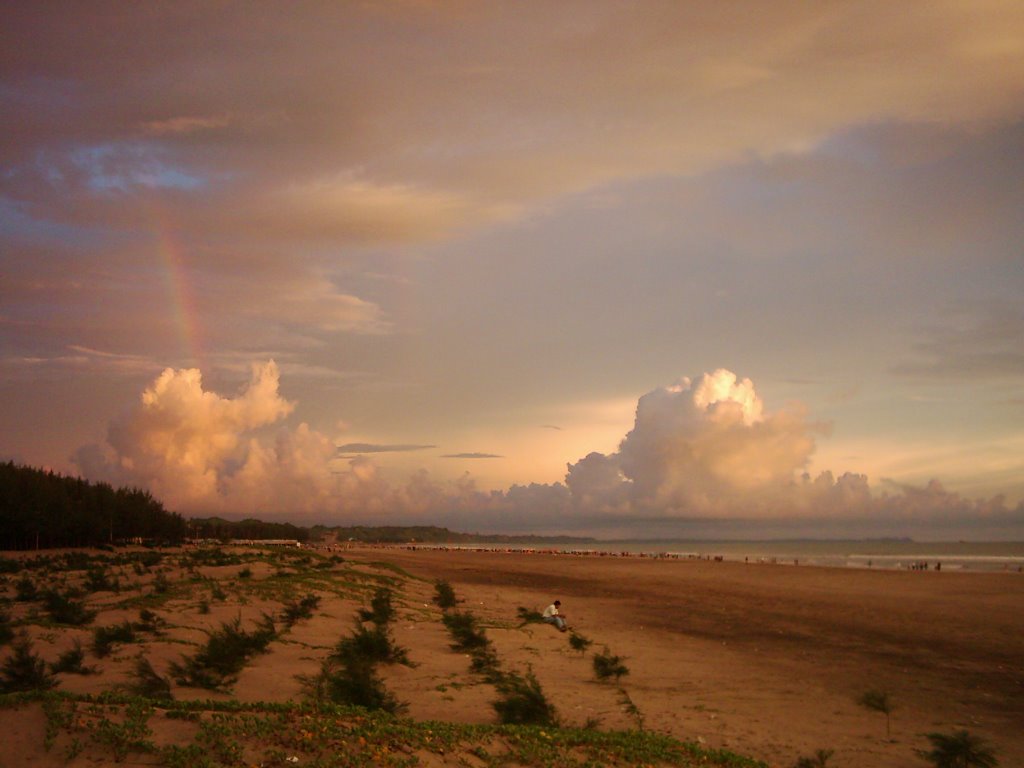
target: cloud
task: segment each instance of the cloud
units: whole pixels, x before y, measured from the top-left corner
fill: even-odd
[[[1024,371],[1024,313],[1004,306],[987,307],[980,313],[959,313],[945,326],[931,329],[927,338],[915,346],[921,358],[904,362],[891,368],[893,373],[909,377],[946,379],[966,376],[994,378],[1018,379]]]
[[[345,454],[385,453],[390,452],[409,452],[435,448],[435,445],[403,444],[383,444],[361,443],[347,443],[337,447],[337,452]]]
[[[746,527],[769,524],[791,529],[827,531],[840,524],[863,530],[906,531],[906,527],[934,525],[950,530],[981,524],[1011,529],[1024,523],[1024,503],[1012,509],[1001,496],[975,501],[946,490],[936,479],[921,487],[884,483],[881,490],[872,489],[865,475],[847,472],[837,478],[828,470],[813,478],[806,472],[817,437],[828,433],[828,425],[810,421],[803,407],[795,404],[775,412],[767,411],[749,379],[741,379],[728,370],[720,369],[693,380],[684,377],[678,384],[653,390],[638,400],[634,428],[623,438],[615,454],[592,452],[567,468],[566,485],[571,495],[572,517],[586,518],[589,525],[664,525],[673,521],[692,525],[696,521],[742,524]]]
[[[968,500],[934,480],[922,486],[884,482],[874,490],[864,474],[823,472],[812,479],[805,469],[825,426],[810,420],[802,407],[793,405],[774,411],[767,409],[751,381],[722,369],[651,391],[638,400],[634,425],[611,455],[592,452],[568,466],[565,483],[514,485],[503,491],[480,492],[470,475],[442,483],[420,469],[401,483],[391,482],[365,454],[340,460],[339,453],[377,453],[426,450],[430,445],[351,443],[340,446],[305,423],[290,428],[285,422],[296,406],[280,396],[278,368],[272,361],[252,366],[250,381],[232,398],[204,390],[198,369],[166,369],[144,390],[137,404],[110,425],[106,446],[85,446],[75,457],[85,476],[146,487],[172,509],[188,513],[230,513],[316,522],[427,522],[483,531],[614,531],[619,535],[648,535],[699,530],[706,535],[755,530],[820,535],[844,530],[906,536],[908,530],[957,532],[982,530],[1017,531],[1024,523],[1024,503],[1012,508],[1001,495],[987,500]],[[468,453],[445,456],[466,459],[502,458],[494,454]]]
[[[203,389],[199,369],[166,370],[143,392],[136,406],[109,426],[108,441],[112,454],[104,465],[94,466],[99,454],[95,451],[79,454],[79,463],[88,474],[109,475],[143,485],[173,506],[183,502],[212,498],[221,493],[228,468],[234,465],[251,476],[255,470],[248,462],[258,463],[264,459],[244,438],[247,433],[276,422],[291,412],[294,406],[280,397],[278,390],[278,369],[272,361],[253,368],[251,381],[236,399],[224,398]]]
[[[686,515],[730,515],[740,506],[772,514],[775,503],[793,484],[795,473],[805,468],[815,447],[814,435],[823,431],[822,425],[809,424],[803,411],[796,407],[767,415],[750,379],[739,380],[734,374],[722,368],[693,382],[686,378],[674,386],[659,388],[639,398],[634,426],[620,444],[618,452],[610,456],[593,453],[569,468],[566,482],[576,497],[589,503],[609,503],[616,509],[627,499],[631,508]]]
[[[469,452],[465,453],[447,454],[441,456],[441,458],[454,459],[485,459],[504,458],[503,456],[495,454],[475,452]]]

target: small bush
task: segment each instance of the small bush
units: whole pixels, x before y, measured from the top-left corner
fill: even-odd
[[[102,567],[93,567],[88,570],[86,576],[85,587],[88,592],[93,592],[107,591],[118,592],[120,589],[120,584],[116,579],[111,580],[107,573],[106,569]]]
[[[297,602],[292,600],[284,604],[283,619],[287,626],[291,627],[298,621],[302,619],[308,619],[312,617],[314,612],[320,603],[320,598],[313,594],[309,594]]]
[[[63,594],[55,590],[50,590],[44,596],[45,605],[53,620],[58,623],[75,626],[81,626],[91,623],[96,616],[96,612],[88,610],[83,601],[75,599],[73,591]]]
[[[38,690],[46,690],[56,685],[56,680],[47,670],[47,665],[32,649],[32,643],[24,636],[13,645],[13,653],[4,662],[0,670],[0,693],[24,692]]]
[[[386,625],[392,621],[395,615],[395,610],[392,604],[392,594],[390,589],[383,587],[377,590],[371,600],[371,605],[369,610],[365,609],[361,609],[359,614],[362,621],[372,622],[380,626]]]
[[[498,714],[501,723],[508,724],[557,725],[558,721],[555,708],[547,699],[533,673],[529,671],[524,677],[514,673],[506,674],[497,687],[501,697],[491,704]]]
[[[818,749],[813,756],[804,756],[799,758],[793,768],[827,768],[828,761],[834,753],[834,750],[828,749]]]
[[[919,755],[937,768],[995,768],[998,764],[994,751],[983,739],[965,730],[960,730],[951,734],[931,733],[926,735],[933,747],[930,751],[916,750]]]
[[[252,569],[248,566],[244,566],[238,573],[238,577],[241,579],[250,579],[253,574]]]
[[[128,688],[133,694],[153,699],[172,700],[171,685],[169,679],[158,674],[145,656],[139,655],[135,660],[132,673],[133,681],[129,684]]]
[[[606,646],[602,652],[593,656],[593,667],[595,675],[599,680],[605,680],[609,678],[614,677],[617,683],[622,676],[629,674],[629,670],[623,663],[624,657],[613,655]]]
[[[39,592],[36,584],[29,576],[25,575],[15,583],[16,592],[15,596],[15,600],[19,602],[27,602],[36,600],[39,596]]]
[[[453,608],[457,605],[457,601],[455,593],[449,582],[442,580],[437,580],[435,583],[435,594],[433,601],[443,612]]]
[[[83,675],[94,674],[97,670],[93,667],[84,666],[85,652],[80,641],[76,639],[71,649],[70,649],[59,656],[57,662],[50,664],[50,670],[52,674],[66,673]]]
[[[167,622],[162,618],[151,610],[143,608],[139,613],[139,619],[131,625],[137,631],[150,633],[156,635],[161,635],[163,629],[167,626]]]
[[[401,664],[412,666],[408,658],[407,650],[396,645],[385,627],[375,626],[372,630],[360,624],[349,637],[342,638],[337,645],[332,657],[342,663],[346,663],[351,660],[363,660],[373,663]]]
[[[486,647],[490,643],[483,629],[479,627],[478,620],[472,613],[452,611],[444,615],[443,622],[453,639],[452,648],[457,651],[470,652],[479,648]]]
[[[890,739],[891,728],[890,726],[891,716],[894,706],[887,692],[876,690],[869,690],[860,696],[857,701],[860,705],[870,710],[881,712],[886,715],[886,737]]]
[[[571,630],[569,637],[569,644],[572,649],[580,653],[581,656],[585,654],[594,641],[578,633],[574,630]]]
[[[212,689],[220,688],[232,681],[250,657],[265,650],[267,646],[277,636],[272,617],[264,615],[256,630],[249,632],[242,630],[240,616],[230,623],[223,623],[220,629],[211,633],[205,646],[193,656],[184,658],[182,663],[171,664],[171,672],[180,684]]]
[[[5,610],[0,610],[0,645],[6,645],[14,638],[14,631],[10,624],[10,616]]]
[[[155,594],[165,594],[168,592],[170,585],[169,581],[164,573],[160,571],[153,580],[152,585]]]
[[[543,623],[543,614],[535,609],[528,609],[522,606],[517,609],[517,616],[520,621],[520,627],[524,626],[531,623]]]
[[[93,632],[92,651],[97,658],[104,658],[110,654],[115,643],[130,643],[136,640],[135,630],[127,621],[120,624],[94,628]]]
[[[348,659],[342,664],[338,665],[329,660],[324,662],[320,675],[311,682],[310,691],[315,699],[333,703],[360,706],[370,709],[380,710],[397,715],[407,707],[387,690],[375,670],[373,663],[369,660]]]

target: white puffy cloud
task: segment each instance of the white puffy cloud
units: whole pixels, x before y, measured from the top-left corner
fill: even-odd
[[[295,406],[280,395],[278,368],[272,361],[252,367],[251,381],[232,399],[204,390],[198,369],[165,370],[145,389],[135,407],[110,425],[107,446],[80,449],[77,461],[87,476],[147,487],[171,509],[192,514],[224,513],[327,523],[429,523],[476,531],[613,530],[620,535],[642,535],[674,525],[740,525],[776,525],[778,530],[801,530],[801,535],[847,531],[907,535],[907,531],[937,526],[950,532],[976,523],[1007,531],[1024,524],[1024,505],[1008,508],[1003,497],[973,501],[948,490],[936,479],[922,487],[886,483],[873,491],[866,476],[848,472],[836,478],[828,470],[813,478],[805,471],[824,425],[809,420],[803,408],[795,405],[774,412],[767,409],[750,381],[723,369],[651,391],[638,400],[634,425],[611,455],[592,452],[568,467],[565,483],[515,485],[503,491],[480,492],[470,474],[442,483],[420,469],[400,484],[387,479],[376,462],[363,455],[341,458],[335,441],[304,423],[291,427],[283,423]]]
[[[702,521],[756,525],[775,523],[783,528],[801,526],[801,536],[809,532],[808,525],[818,526],[818,533],[842,529],[904,535],[910,526],[941,526],[951,529],[972,525],[1009,526],[1024,524],[1024,504],[1011,510],[1002,497],[975,501],[948,490],[936,479],[922,487],[884,484],[882,491],[872,489],[866,475],[847,472],[837,478],[828,470],[813,478],[806,472],[818,437],[827,432],[827,425],[810,421],[804,408],[795,404],[777,411],[767,411],[749,379],[739,379],[731,372],[720,368],[693,381],[685,378],[675,385],[657,389],[639,398],[634,425],[611,455],[593,452],[567,467],[566,485],[571,495],[570,521],[629,528],[631,519],[638,525]]]
[[[104,465],[97,466],[98,452],[79,453],[79,464],[86,470],[145,486],[173,506],[215,499],[222,491],[228,467],[241,467],[239,474],[252,474],[262,457],[242,440],[247,433],[278,421],[292,411],[293,405],[282,398],[278,392],[279,374],[275,363],[253,366],[251,380],[237,398],[225,398],[203,389],[201,373],[198,369],[164,370],[144,392],[135,407],[110,425],[108,436],[110,453]]]
[[[335,440],[303,423],[293,427],[283,422],[295,407],[279,393],[279,371],[274,361],[252,366],[251,379],[235,397],[226,397],[204,389],[199,369],[165,369],[143,392],[137,404],[109,426],[107,445],[80,448],[75,459],[86,476],[148,488],[172,510],[193,514],[223,513],[261,516],[268,519],[301,518],[311,522],[373,521],[415,518],[463,508],[480,507],[485,498],[466,477],[454,483],[437,483],[424,471],[417,472],[403,485],[392,485],[373,461],[361,455],[342,460]]]
[[[748,515],[777,512],[776,504],[793,488],[797,473],[805,468],[815,447],[814,434],[822,432],[823,426],[809,423],[802,409],[794,407],[767,415],[750,379],[738,380],[734,373],[721,368],[692,382],[686,378],[674,386],[659,388],[639,398],[634,426],[613,455],[591,454],[569,468],[567,482],[579,504],[620,507],[627,498],[632,508],[660,514],[715,516],[734,514],[740,508]]]

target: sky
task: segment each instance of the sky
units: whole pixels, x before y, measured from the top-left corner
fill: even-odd
[[[1024,539],[1024,5],[1018,2],[588,2],[558,3],[21,3],[3,7],[0,55],[0,458],[149,490],[174,512],[329,524],[439,524],[466,531],[648,537],[912,536],[919,539]]]

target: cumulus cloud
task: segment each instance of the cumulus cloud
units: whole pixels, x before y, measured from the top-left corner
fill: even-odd
[[[260,458],[244,440],[246,434],[280,420],[292,411],[293,405],[282,398],[278,391],[279,378],[277,366],[271,361],[263,365],[253,367],[251,380],[237,398],[226,398],[203,390],[201,372],[197,369],[166,369],[142,394],[136,406],[110,426],[108,433],[110,458],[98,467],[95,463],[100,456],[95,450],[79,454],[79,463],[87,472],[109,475],[141,484],[171,503],[213,498],[224,491],[225,471],[232,465],[250,473],[256,470],[246,463]]]
[[[796,407],[768,414],[750,379],[739,379],[732,372],[721,369],[692,381],[685,378],[675,385],[654,390],[639,398],[634,426],[620,444],[618,452],[609,456],[593,453],[568,468],[567,484],[581,502],[619,508],[627,500],[631,508],[670,514],[729,516],[738,508],[767,513],[794,484],[795,473],[805,468],[815,447],[814,434],[823,432],[824,426],[808,422],[803,409]]]
[[[295,406],[280,395],[278,366],[272,361],[252,366],[250,380],[233,398],[205,390],[198,369],[165,369],[143,392],[137,404],[109,426],[106,446],[83,446],[74,458],[85,476],[148,488],[171,509],[192,514],[233,513],[274,518],[304,516],[315,522],[339,522],[338,515],[360,520],[407,515],[427,515],[440,509],[466,507],[465,499],[485,500],[465,478],[455,483],[434,482],[424,471],[414,475],[403,485],[391,485],[369,457],[353,456],[346,463],[339,458],[339,451],[370,453],[420,450],[434,446],[351,443],[337,447],[334,440],[303,422],[293,427],[284,422]]]
[[[866,476],[848,471],[837,478],[828,470],[813,478],[806,472],[818,436],[828,433],[828,425],[809,420],[805,408],[795,404],[777,411],[768,411],[749,379],[740,379],[729,370],[720,370],[651,391],[638,400],[634,425],[612,455],[592,452],[567,468],[566,485],[571,495],[571,515],[587,518],[593,526],[607,520],[628,525],[628,520],[663,523],[670,520],[763,523],[770,520],[785,525],[814,523],[824,527],[853,523],[890,533],[905,525],[939,525],[951,528],[967,524],[1018,525],[1024,522],[1024,504],[1012,510],[1002,497],[974,501],[946,489],[935,479],[924,487],[883,483],[881,490],[873,490]]]
[[[751,382],[723,369],[651,391],[638,400],[634,425],[611,455],[593,451],[567,467],[565,483],[514,485],[503,491],[481,492],[470,475],[442,483],[421,469],[400,483],[391,482],[367,454],[419,450],[434,446],[351,443],[341,446],[303,422],[292,428],[285,423],[295,406],[280,395],[278,367],[273,361],[253,366],[249,382],[232,398],[204,390],[198,369],[166,369],[145,389],[136,405],[109,427],[107,445],[80,449],[76,460],[86,476],[146,487],[173,509],[189,513],[221,512],[322,522],[429,522],[482,531],[611,530],[640,536],[676,524],[702,523],[723,529],[738,524],[804,525],[800,534],[836,532],[846,525],[858,530],[906,535],[908,526],[938,526],[950,532],[968,525],[1017,526],[1024,524],[1024,506],[1008,507],[1004,497],[970,501],[934,480],[922,487],[884,482],[874,490],[864,475],[847,472],[837,478],[827,471],[812,479],[806,471],[817,437],[828,431],[797,405],[768,410]],[[465,453],[448,458],[501,458],[495,454]],[[338,452],[359,453],[342,459]]]

